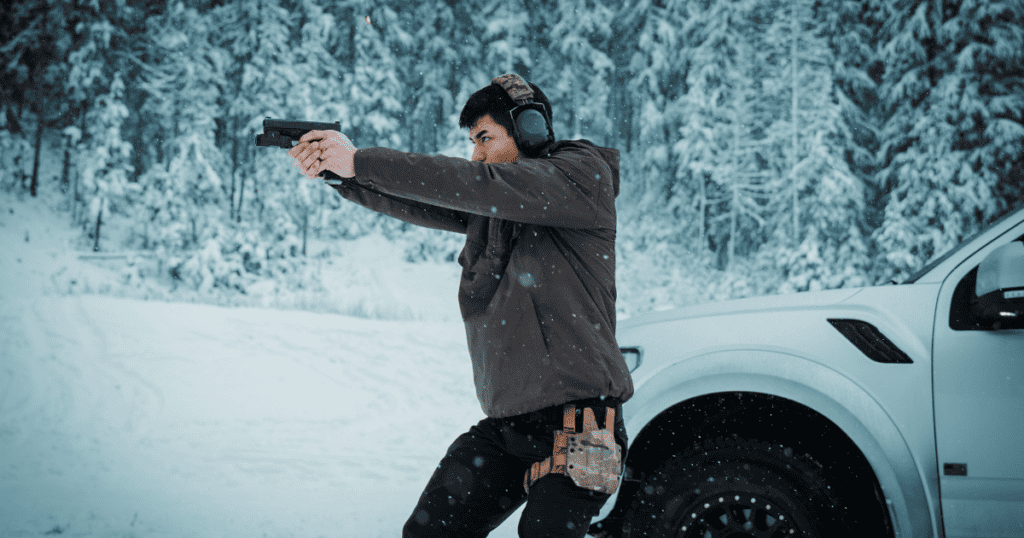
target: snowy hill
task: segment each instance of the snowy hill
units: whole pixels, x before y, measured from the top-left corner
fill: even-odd
[[[386,321],[334,314],[151,301],[65,292],[72,280],[90,279],[93,287],[119,279],[72,251],[76,235],[42,199],[17,200],[5,194],[0,206],[0,418],[0,536],[16,538],[41,535],[163,537],[202,536],[396,536],[440,457],[454,438],[484,416],[475,397],[463,327],[437,300],[444,294],[453,306],[456,282],[443,277],[444,269],[405,264],[391,257],[388,244],[374,250],[371,243],[348,245],[346,251],[362,255],[337,258],[332,271],[351,276],[333,287],[340,294],[373,294],[377,310],[385,311],[389,293],[416,313],[435,311],[439,320]],[[515,537],[518,512],[491,536]],[[359,275],[375,275],[377,284],[360,283]],[[344,266],[344,259],[362,260],[364,264]]]

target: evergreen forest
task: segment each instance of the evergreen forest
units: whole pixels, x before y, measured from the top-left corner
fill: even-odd
[[[139,274],[203,294],[245,295],[253,284],[272,278],[293,287],[309,286],[310,240],[345,240],[376,233],[402,241],[409,261],[454,261],[463,243],[458,234],[414,228],[346,202],[326,185],[300,176],[283,149],[254,147],[264,117],[338,122],[357,147],[380,147],[469,158],[471,145],[457,118],[468,96],[499,74],[515,71],[542,88],[553,104],[555,134],[562,139],[584,138],[621,151],[622,191],[617,201],[619,294],[624,313],[725,298],[898,282],[1021,203],[1024,184],[1024,0],[197,0],[12,0],[0,6],[0,191],[5,196],[36,196],[42,181],[60,185],[60,210],[80,233],[80,251],[150,253]],[[46,177],[44,162],[60,172]],[[105,233],[115,222],[125,233]]]

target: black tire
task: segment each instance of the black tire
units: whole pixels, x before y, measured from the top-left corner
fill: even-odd
[[[670,459],[644,480],[626,517],[624,536],[631,538],[741,538],[826,537],[847,536],[846,528],[841,520],[838,497],[822,477],[820,465],[809,455],[796,456],[791,449],[754,440],[733,437],[708,440]]]

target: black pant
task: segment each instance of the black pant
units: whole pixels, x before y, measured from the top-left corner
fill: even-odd
[[[569,537],[580,538],[585,536],[592,519],[611,495],[577,487],[570,477],[559,474],[548,474],[532,485],[528,496],[523,486],[524,475],[531,465],[552,455],[555,430],[561,430],[563,423],[562,405],[535,412],[501,419],[485,418],[453,442],[430,479],[403,530],[403,538],[443,537],[448,538],[483,538],[496,528],[526,501],[526,506],[519,522],[518,533],[521,538]],[[615,437],[625,459],[626,434],[621,415],[621,406],[611,403],[616,408]],[[578,404],[592,404],[599,427],[605,426],[603,401],[587,400]],[[577,405],[577,431],[582,429],[582,405]]]

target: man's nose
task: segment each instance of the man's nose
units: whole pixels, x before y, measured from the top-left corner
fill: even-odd
[[[476,146],[473,151],[471,160],[476,161],[486,161],[486,153],[481,146]]]

